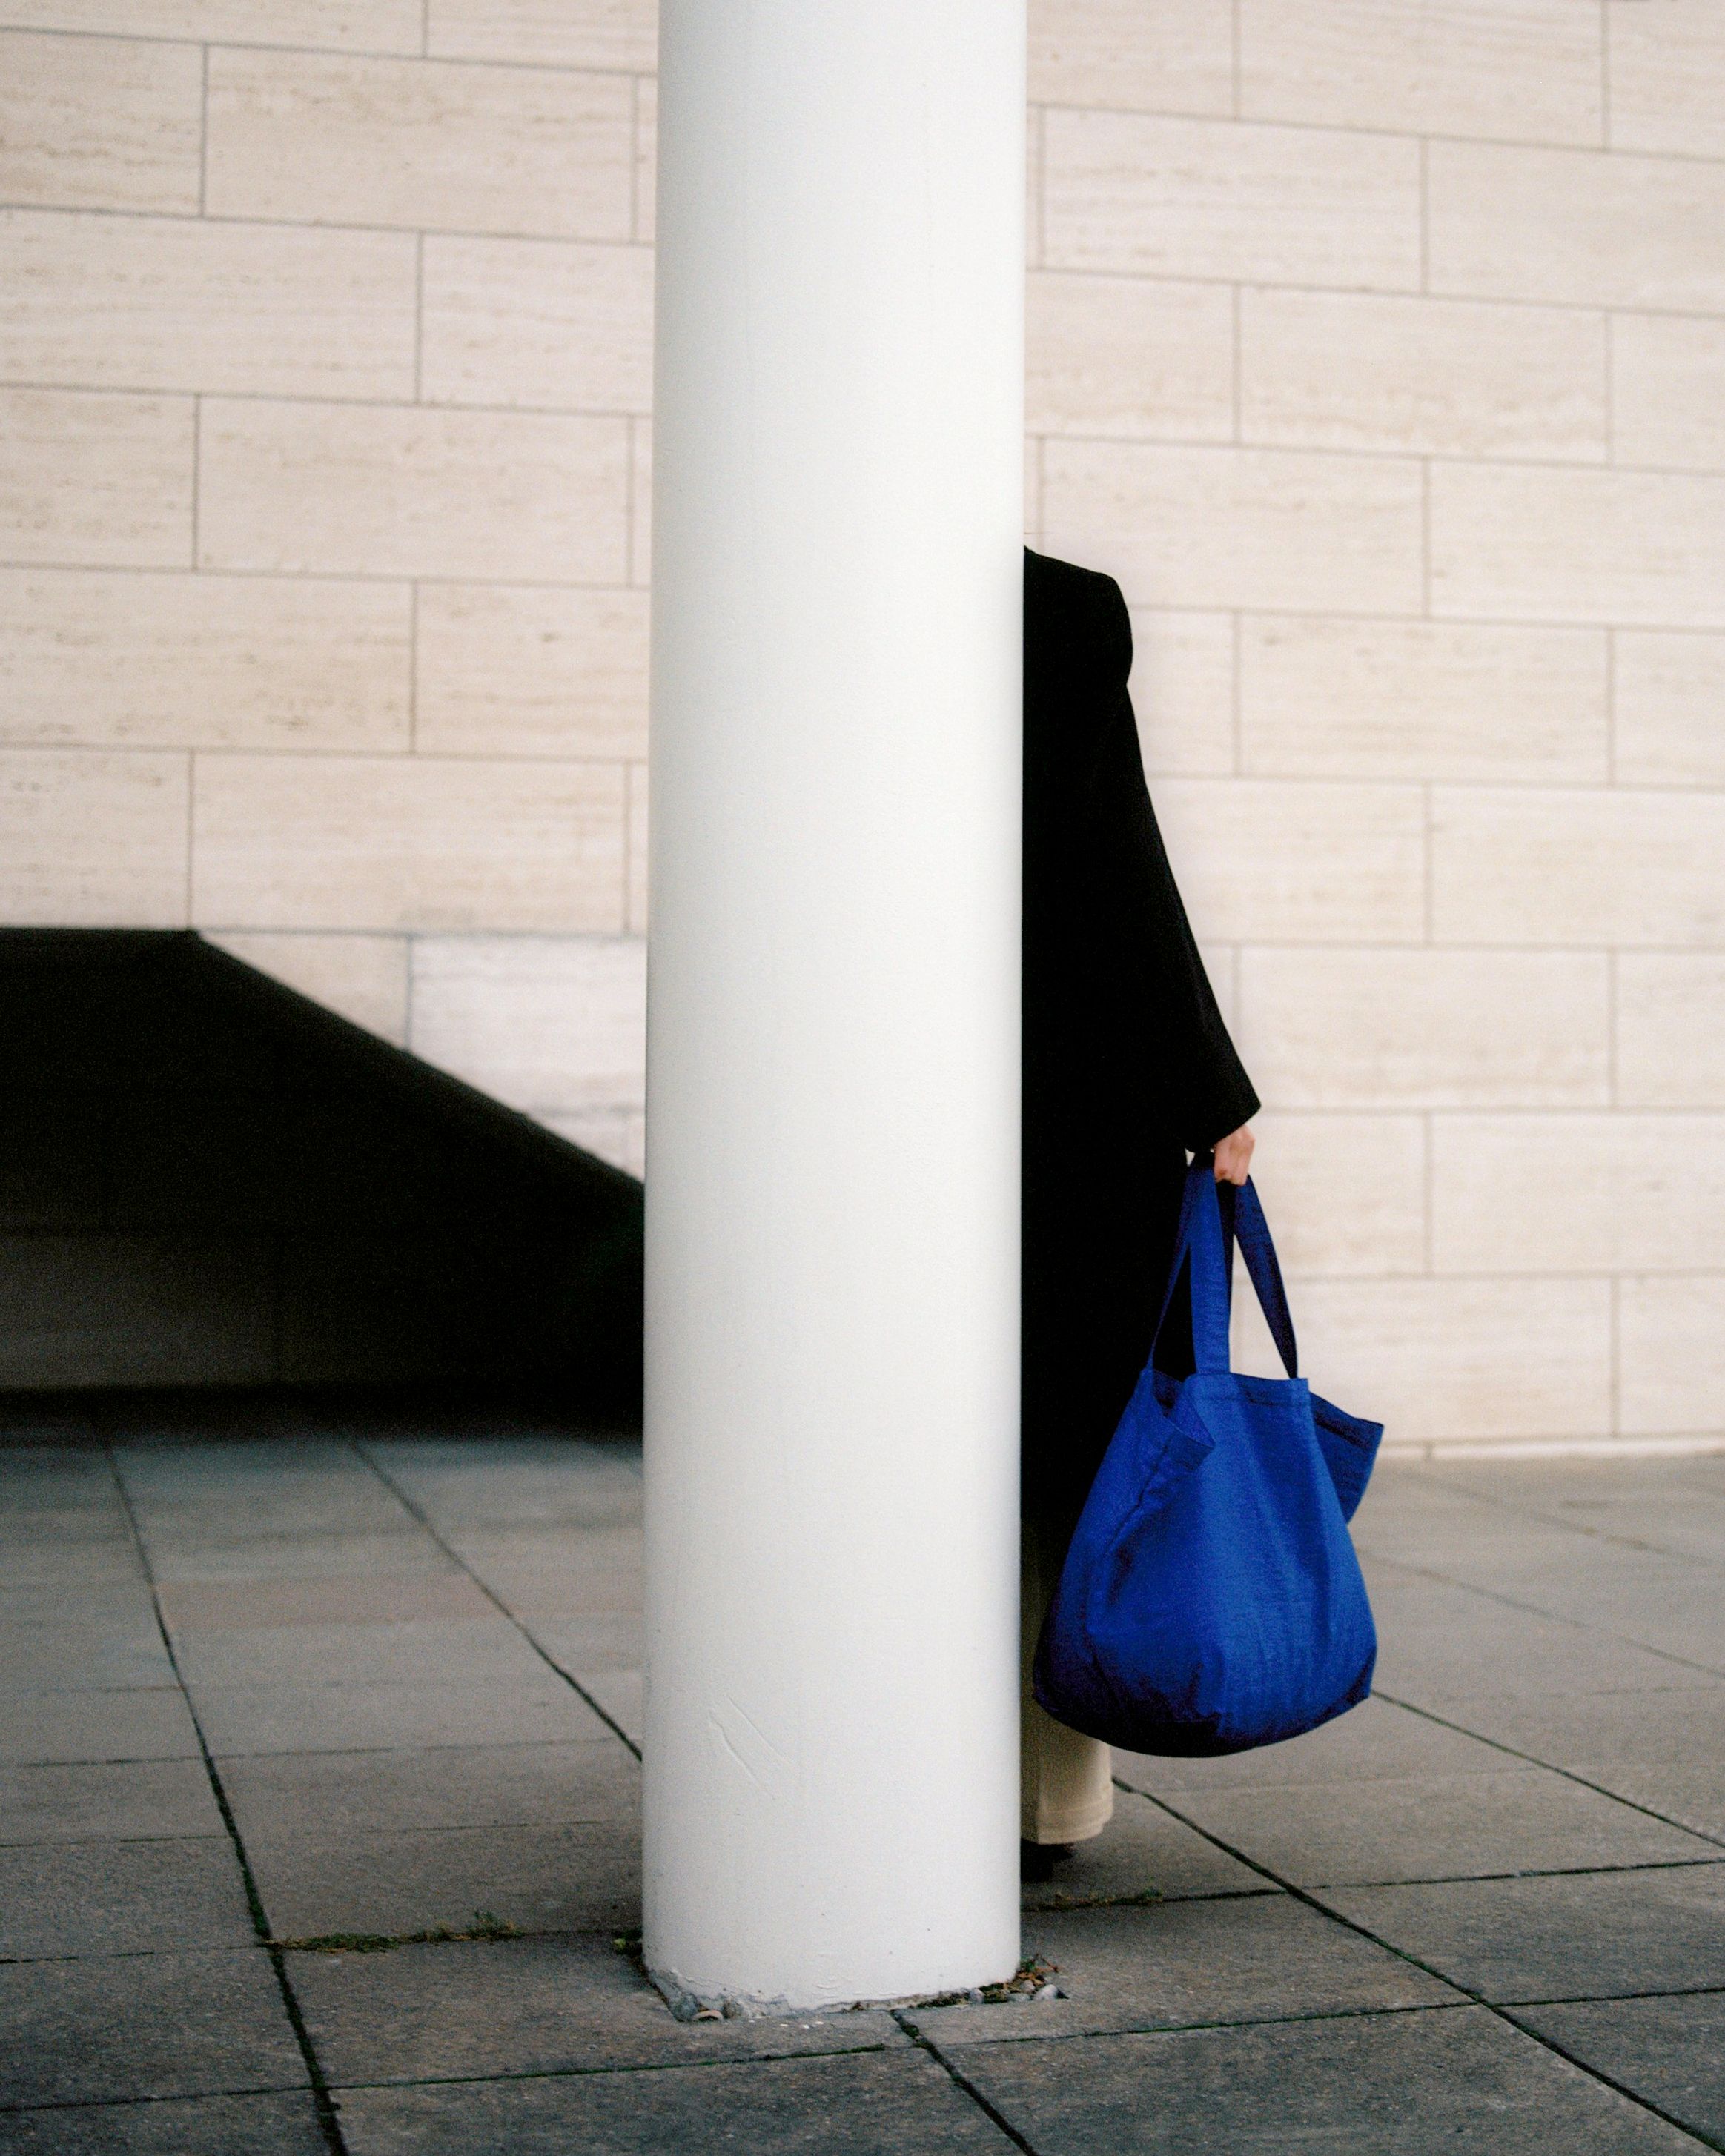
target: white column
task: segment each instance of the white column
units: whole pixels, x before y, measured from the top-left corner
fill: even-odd
[[[645,1957],[667,1990],[765,2010],[915,1994],[1004,1979],[1018,1958],[1016,1655],[1019,1004],[1024,28],[1023,0],[662,0],[660,39],[648,1067]]]

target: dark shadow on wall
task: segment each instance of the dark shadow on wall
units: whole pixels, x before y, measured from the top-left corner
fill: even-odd
[[[185,932],[0,930],[0,1392],[38,1394],[97,1388],[455,1385],[542,1398],[571,1413],[625,1424],[639,1412],[642,1187],[634,1178]]]

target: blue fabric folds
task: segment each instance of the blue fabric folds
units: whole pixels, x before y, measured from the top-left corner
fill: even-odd
[[[1038,1643],[1033,1679],[1036,1699],[1059,1722],[1126,1750],[1175,1756],[1220,1755],[1286,1739],[1320,1725],[1368,1697],[1377,1648],[1373,1616],[1347,1526],[1370,1476],[1384,1426],[1353,1417],[1314,1394],[1300,1376],[1286,1292],[1255,1187],[1218,1184],[1206,1158],[1189,1168],[1176,1245],[1151,1354],[1091,1489]],[[1288,1376],[1274,1379],[1230,1372],[1229,1313],[1235,1235]],[[1156,1345],[1183,1265],[1189,1282],[1195,1372],[1183,1379],[1156,1368]]]

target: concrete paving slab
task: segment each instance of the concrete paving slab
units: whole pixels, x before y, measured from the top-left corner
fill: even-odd
[[[0,1623],[8,1627],[85,1625],[127,1630],[155,1626],[155,1604],[149,1582],[141,1577],[108,1584],[50,1580],[30,1584],[0,1585]]]
[[[1548,1771],[1504,1761],[1505,1772],[1297,1788],[1188,1792],[1170,1800],[1198,1825],[1300,1887],[1461,1877],[1658,1862],[1723,1854],[1703,1839]]]
[[[334,2085],[584,2071],[903,2047],[910,2041],[889,2013],[878,2011],[704,2023],[679,2023],[635,1965],[605,1937],[408,1946],[385,1953],[295,1954],[290,1958],[291,1980],[326,2072]]]
[[[159,1761],[0,1767],[0,1845],[80,1841],[103,1838],[132,1840],[224,1835],[225,1830],[201,1758]]]
[[[1116,1751],[1115,1774],[1133,1787],[1173,1798],[1186,1791],[1208,1794],[1231,1789],[1277,1789],[1356,1784],[1364,1780],[1407,1779],[1428,1774],[1452,1777],[1464,1774],[1502,1772],[1507,1763],[1502,1753],[1481,1740],[1445,1727],[1404,1707],[1374,1697],[1318,1729],[1293,1740],[1218,1758],[1173,1758]]]
[[[407,1578],[347,1576],[172,1583],[161,1589],[162,1612],[177,1640],[202,1633],[282,1627],[409,1623],[416,1620],[491,1617],[496,1607],[474,1580],[457,1571],[448,1570]]]
[[[1454,1999],[1451,1989],[1394,1955],[1286,1895],[1183,1902],[1026,1914],[1023,1928],[1025,1953],[1039,1953],[1056,1966],[1055,1983],[1066,1997],[1000,2006],[957,2005],[906,2010],[906,2021],[943,2047],[1137,2029],[1426,2006]]]
[[[1268,1881],[1133,1790],[1117,1789],[1114,1816],[1100,1837],[1076,1845],[1070,1856],[1058,1861],[1050,1881],[1025,1884],[1022,1903],[1026,1909],[1051,1909],[1134,1901],[1147,1902],[1275,1891]]]
[[[1725,2144],[1725,1993],[1712,1993],[1517,2009],[1514,2019],[1558,2046],[1571,2059],[1595,2069],[1645,2099],[1716,2146]]]
[[[1541,1877],[1326,1890],[1319,1898],[1440,1973],[1496,2001],[1595,1998],[1725,1984],[1725,1861],[1699,1865]]]
[[[41,1585],[62,1589],[72,1584],[113,1584],[141,1581],[145,1575],[131,1535],[105,1534],[63,1541],[15,1531],[0,1544],[0,1589]]]
[[[7,1688],[34,1691],[177,1687],[177,1678],[152,1616],[131,1615],[117,1626],[96,1620],[0,1625],[0,1668]]]
[[[528,1610],[520,1620],[533,1640],[562,1668],[568,1671],[641,1667],[644,1658],[644,1623],[642,1610],[635,1607],[626,1611],[595,1613],[570,1616],[551,1616]]]
[[[1295,2148],[1337,2156],[1431,2156],[1435,2149],[1476,2149],[1497,2156],[1693,2156],[1696,2143],[1586,2076],[1483,2010],[1461,2009],[1151,2035],[1100,2036],[1079,2042],[999,2046],[964,2055],[964,2071],[1034,2150],[1065,2156],[1281,2156]]]
[[[284,1580],[317,1581],[342,1577],[377,1580],[458,1572],[454,1561],[420,1530],[411,1526],[390,1533],[332,1535],[292,1534],[227,1538],[155,1535],[150,1543],[151,1568],[158,1584]]]
[[[247,1946],[254,1939],[254,1928],[232,1845],[224,1836],[141,1842],[93,1841],[0,1850],[0,1957],[37,1958],[96,1953],[149,1953],[168,1948],[197,1948]]]
[[[490,1608],[483,1614],[386,1622],[264,1626],[185,1634],[176,1648],[182,1678],[195,1697],[207,1686],[338,1683],[472,1686],[542,1685],[546,1674],[542,1659],[508,1619]]]
[[[196,1732],[182,1693],[176,1687],[27,1691],[0,1691],[0,1759],[8,1765],[192,1758],[198,1756]]]
[[[1718,1681],[1709,1670],[1688,1667],[1609,1633],[1504,1602],[1460,1585],[1422,1581],[1373,1595],[1380,1644],[1373,1688],[1391,1698],[1421,1703],[1432,1697],[1513,1692],[1704,1687]]]
[[[1611,1692],[1536,1696],[1504,1695],[1433,1703],[1438,1711],[1532,1757],[1574,1774],[1630,1804],[1640,1805],[1725,1847],[1725,1687],[1712,1686],[1674,1693]]]
[[[328,2146],[309,2092],[136,2102],[95,2106],[64,2106],[29,2112],[0,2112],[0,2156],[327,2156]]]
[[[352,2156],[472,2156],[475,2151],[506,2150],[514,2156],[660,2156],[671,2148],[694,2156],[733,2151],[744,2156],[1004,2156],[1014,2145],[932,2060],[916,2051],[880,2053],[465,2084],[452,2087],[346,2092],[340,2099],[341,2123]]]
[[[8,1444],[0,1455],[0,1517],[85,1505],[104,1510],[117,1503],[112,1475],[105,1454],[100,1450]]]
[[[198,1685],[193,1695],[213,1751],[218,1756],[319,1750],[391,1749],[481,1743],[516,1744],[597,1738],[606,1734],[606,1725],[554,1671],[481,1686],[458,1684]]]
[[[546,1445],[536,1455],[506,1445],[492,1457],[468,1442],[429,1460],[423,1447],[411,1444],[367,1445],[362,1449],[395,1486],[444,1532],[466,1532],[517,1527],[589,1529],[637,1524],[641,1517],[643,1489],[638,1454],[633,1448],[565,1443],[561,1448]]]
[[[644,1675],[640,1670],[570,1668],[568,1673],[607,1717],[638,1747],[644,1743]]]
[[[412,1830],[603,1823],[635,1825],[640,1803],[640,1767],[632,1753],[608,1731],[598,1738],[567,1743],[351,1753],[268,1755],[223,1762],[223,1782],[243,1838],[250,1840]]]
[[[1507,1463],[1469,1473],[1451,1470],[1449,1480],[1480,1499],[1580,1533],[1645,1547],[1719,1566],[1725,1565],[1725,1476],[1718,1477],[1711,1491],[1698,1491],[1688,1462],[1679,1460],[1598,1462],[1561,1460],[1539,1463]]]
[[[1456,1708],[1468,1715],[1470,1728],[1554,1765],[1584,1771],[1633,1762],[1651,1764],[1697,1765],[1725,1757],[1725,1685],[1712,1683],[1656,1691],[1620,1691],[1548,1694],[1527,1691],[1472,1697]]]
[[[254,1948],[207,1953],[151,1953],[0,1966],[0,2082],[12,2106],[182,2096],[304,2086],[306,2077],[270,1961]]]
[[[358,1933],[396,1937],[441,1927],[467,1928],[482,1913],[530,1932],[612,1933],[637,1926],[641,1919],[639,1829],[630,1822],[557,1827],[495,1828],[254,1840],[248,1844],[249,1859],[275,1938],[289,1939]]]

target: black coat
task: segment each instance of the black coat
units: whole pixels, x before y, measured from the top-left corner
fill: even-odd
[[[1025,549],[1024,610],[1023,1453],[1026,1507],[1070,1523],[1147,1356],[1172,1248],[1188,1152],[1205,1152],[1260,1106],[1219,1012],[1163,846],[1148,793],[1127,682],[1132,649],[1130,616],[1114,579]],[[1190,1337],[1183,1295],[1158,1358],[1172,1369],[1190,1369]]]

